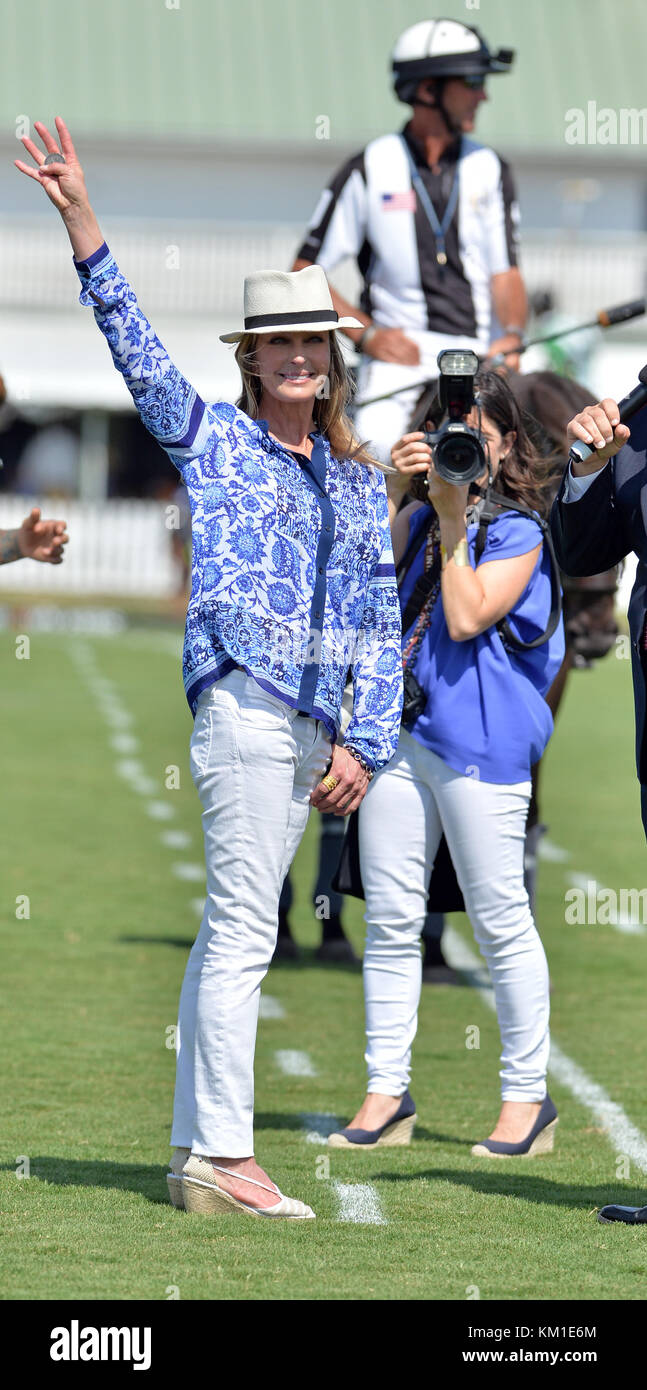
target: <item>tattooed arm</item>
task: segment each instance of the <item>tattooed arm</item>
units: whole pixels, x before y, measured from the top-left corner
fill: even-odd
[[[0,532],[0,565],[24,558],[30,558],[44,563],[59,564],[63,561],[63,546],[67,544],[69,539],[64,521],[50,520],[41,520],[40,508],[33,508],[30,514],[23,522],[20,528]]]
[[[5,564],[23,557],[18,540],[19,530],[11,530],[9,531],[0,531],[0,564]]]

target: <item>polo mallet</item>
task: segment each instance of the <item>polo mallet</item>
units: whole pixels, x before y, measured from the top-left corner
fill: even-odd
[[[644,298],[613,307],[607,310],[601,310],[593,320],[566,328],[531,339],[522,343],[521,347],[516,347],[497,354],[491,360],[493,366],[502,365],[508,355],[515,355],[525,352],[528,348],[554,341],[564,336],[598,326],[604,328],[639,317],[645,313],[646,303]]]
[[[495,356],[490,362],[493,367],[503,365],[507,356],[521,355],[530,347],[553,341],[573,333],[596,327],[607,328],[643,315],[646,308],[646,300],[642,298],[607,309],[599,311],[594,319],[581,324],[563,328],[549,334],[534,338]],[[403,392],[417,389],[421,391],[429,385],[427,379],[416,383],[408,384],[366,399],[354,401],[355,407],[366,406],[392,397]]]

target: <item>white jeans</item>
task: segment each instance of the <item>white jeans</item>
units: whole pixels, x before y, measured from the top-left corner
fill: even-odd
[[[476,938],[491,974],[502,1044],[502,1100],[540,1102],[545,1096],[549,1041],[549,987],[546,957],[531,914],[523,879],[525,825],[531,782],[508,785],[487,783],[458,774],[403,729],[395,757],[372,781],[359,812],[359,840],[366,905],[367,935],[364,968],[369,1092],[400,1096],[409,1085],[411,1049],[416,1030],[421,984],[420,936],[425,917],[429,879],[443,829]]]
[[[386,399],[364,407],[358,403],[354,422],[356,431],[361,439],[370,441],[377,457],[384,463],[391,464],[390,452],[393,445],[409,428],[409,419],[422,388],[417,383],[438,379],[437,353],[445,348],[463,346],[483,354],[484,349],[474,339],[466,337],[448,338],[440,334],[405,330],[406,336],[418,343],[421,362],[415,366],[386,362],[364,356],[359,368],[357,391],[358,401],[400,388],[410,387]]]
[[[320,721],[299,715],[237,668],[200,695],[191,743],[191,772],[201,800],[206,859],[207,897],[201,927],[189,958],[181,992],[177,1041],[177,1069],[172,1144],[216,1157],[245,1157],[253,1154],[253,1065],[261,983],[268,969],[276,943],[279,892],[308,820],[310,795],[322,775],[331,751],[329,736]]]

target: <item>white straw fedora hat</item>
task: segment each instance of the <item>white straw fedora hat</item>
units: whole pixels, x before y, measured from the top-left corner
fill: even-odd
[[[274,270],[260,270],[246,277],[244,283],[244,326],[242,330],[220,335],[220,340],[227,343],[239,342],[246,333],[265,334],[280,330],[287,331],[327,330],[342,328],[364,328],[364,324],[352,317],[339,318],[334,308],[325,272],[320,266],[314,264],[293,273]]]

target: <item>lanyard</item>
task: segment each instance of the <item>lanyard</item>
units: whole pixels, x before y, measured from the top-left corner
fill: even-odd
[[[459,164],[461,156],[462,144],[458,154],[453,182],[448,201],[442,220],[440,221],[435,209],[417,169],[410,149],[405,138],[400,136],[409,162],[412,183],[430,224],[436,244],[436,260],[442,274],[447,263],[447,256],[445,248],[445,235],[452,221],[457,207],[459,192]]]

